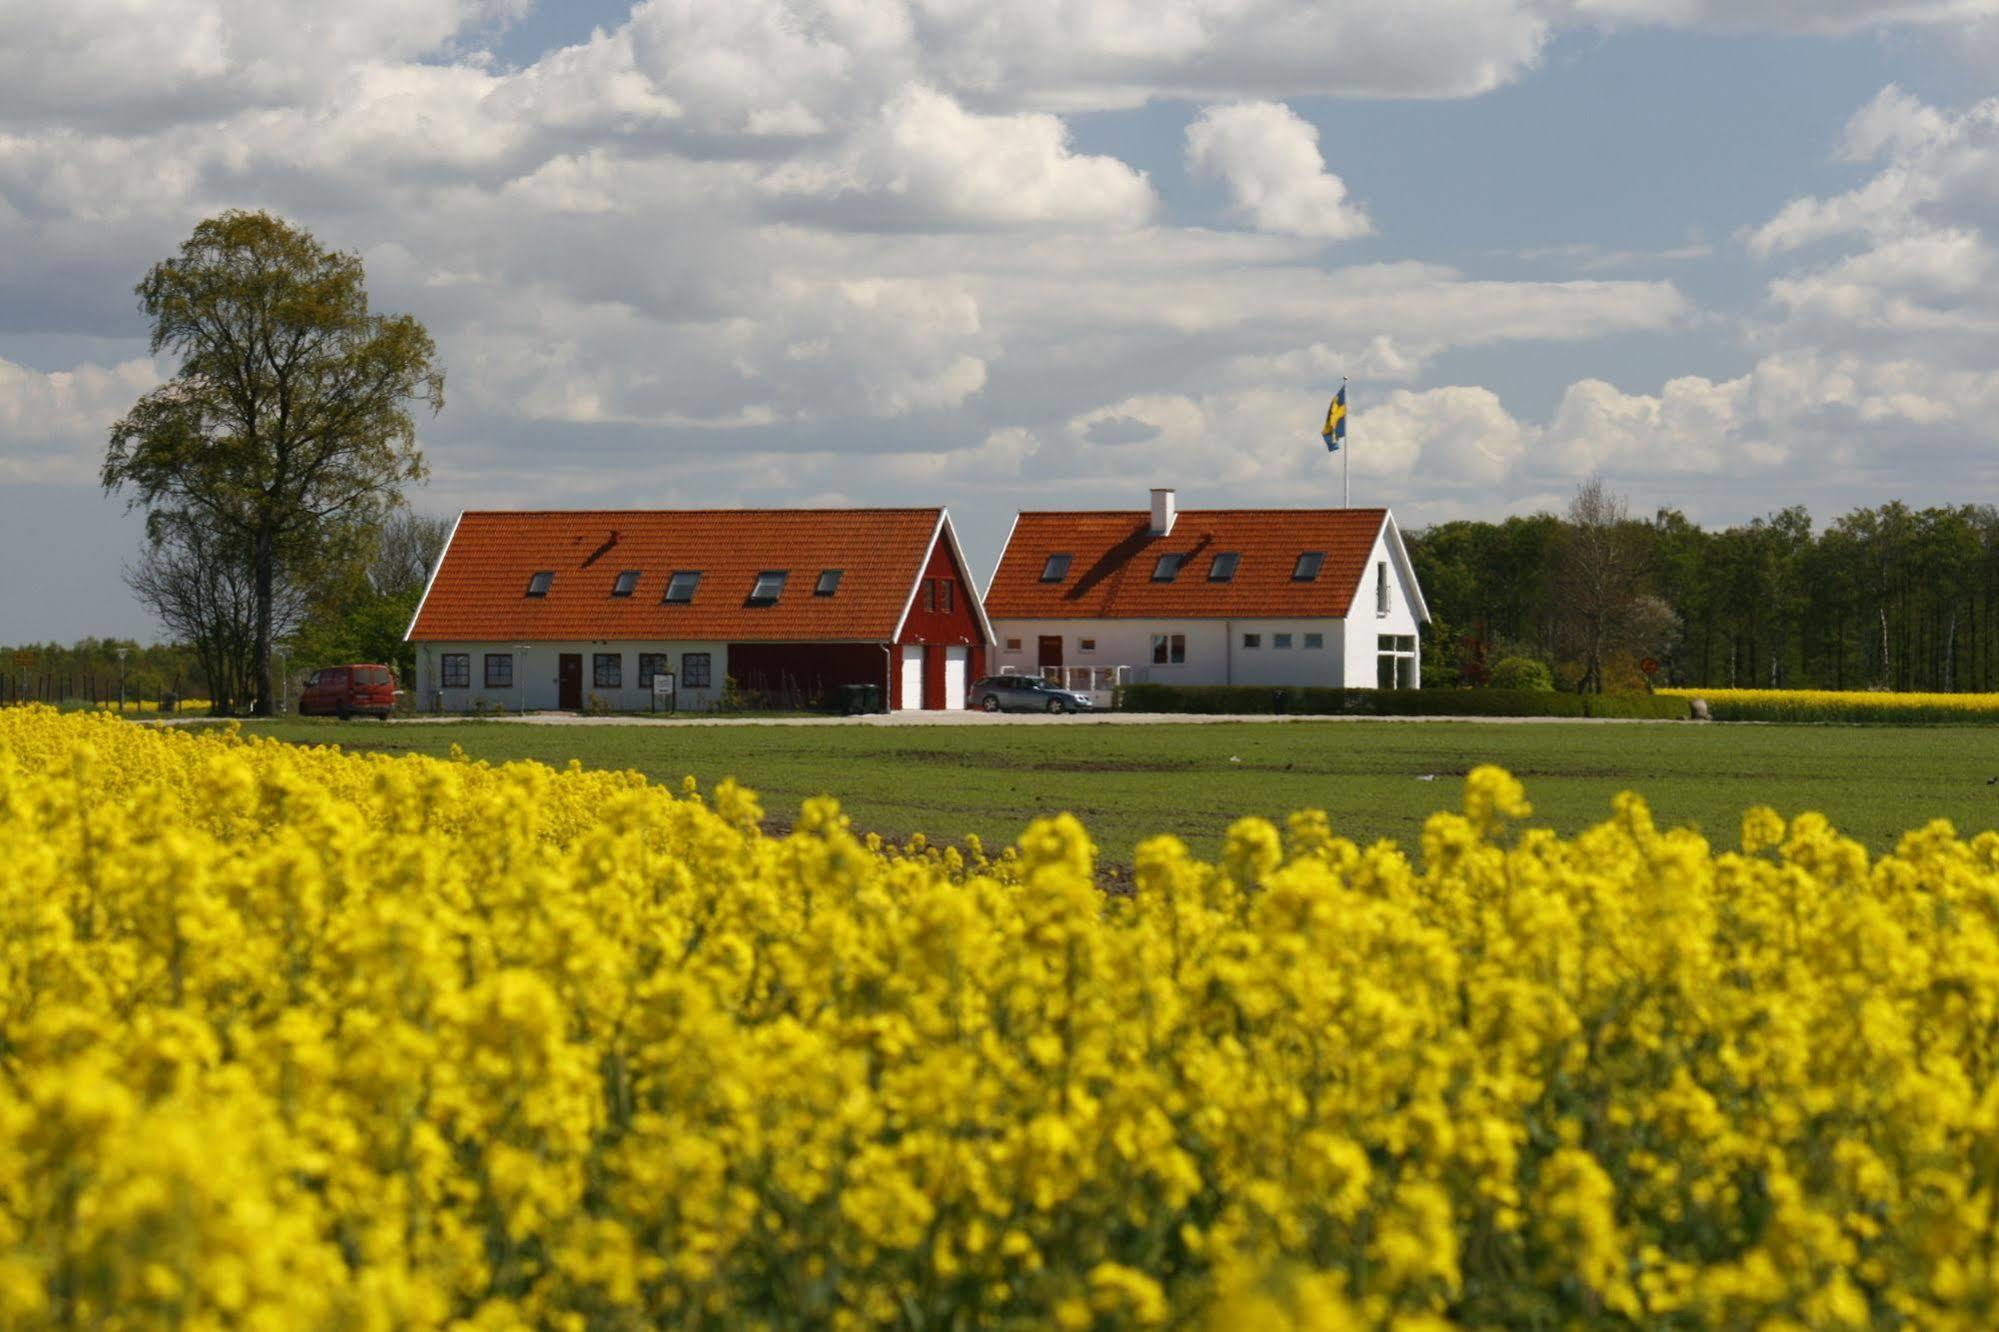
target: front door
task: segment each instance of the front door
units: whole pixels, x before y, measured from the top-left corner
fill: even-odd
[[[966,706],[968,649],[962,646],[950,646],[945,649],[944,672],[944,708],[954,710],[962,709]]]
[[[1038,665],[1042,676],[1060,683],[1062,677],[1061,668],[1063,664],[1063,638],[1059,635],[1043,635],[1038,638]]]
[[[582,706],[582,655],[565,653],[559,656],[559,682],[558,708],[568,710],[580,710]]]

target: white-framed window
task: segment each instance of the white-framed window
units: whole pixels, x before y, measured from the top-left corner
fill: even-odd
[[[440,656],[440,688],[470,688],[470,653],[445,653]]]
[[[638,678],[637,683],[641,688],[650,690],[655,676],[671,674],[670,656],[665,653],[639,653],[638,658]]]
[[[1096,652],[1096,640],[1092,637],[1083,637],[1078,639],[1078,652]]]
[[[1387,561],[1377,562],[1376,595],[1378,616],[1387,616],[1391,610],[1391,595]]]
[[[622,688],[622,653],[595,653],[593,657],[593,688],[610,689]]]
[[[682,604],[692,602],[702,577],[701,571],[689,571],[683,570],[674,572],[669,578],[663,598],[663,603]]]
[[[1381,689],[1414,688],[1417,682],[1417,641],[1414,635],[1385,635],[1378,635],[1377,676],[1377,687]]]
[[[1262,637],[1260,633],[1246,633],[1242,634],[1242,647],[1246,650],[1256,650],[1262,647]]]
[[[552,584],[553,571],[538,571],[532,574],[525,593],[527,597],[540,598],[545,597],[549,591]]]
[[[641,576],[641,570],[626,570],[620,572],[614,584],[611,595],[619,598],[630,597],[635,590]]]
[[[1324,638],[1322,633],[1309,632],[1303,635],[1303,647],[1308,650],[1322,650],[1324,646]]]
[[[1275,633],[1273,637],[1273,648],[1277,650],[1287,650],[1293,647],[1293,635],[1289,633]]]
[[[1416,653],[1416,637],[1412,635],[1395,635],[1381,634],[1377,638],[1378,651],[1382,652],[1412,655]]]
[[[711,654],[704,652],[682,653],[679,686],[690,689],[710,688],[711,672]]]
[[[781,595],[788,579],[788,570],[767,570],[759,572],[748,599],[753,604],[769,605],[775,603]]]
[[[1152,654],[1152,661],[1154,665],[1184,664],[1186,658],[1185,639],[1184,634],[1156,634],[1151,636]]]
[[[511,688],[513,684],[513,655],[509,653],[486,653],[484,657],[484,682],[486,688]]]
[[[1009,652],[1017,652],[1022,650],[1022,640],[1018,638],[1007,638],[1005,641],[1005,650]]]

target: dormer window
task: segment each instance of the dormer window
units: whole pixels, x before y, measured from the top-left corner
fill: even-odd
[[[1171,582],[1175,580],[1187,557],[1183,554],[1162,554],[1157,559],[1151,578],[1152,582]]]
[[[532,574],[525,595],[534,598],[541,598],[546,596],[552,584],[553,571],[538,571]]]
[[[1065,552],[1047,555],[1039,581],[1043,583],[1059,583],[1066,577],[1073,557]]]
[[[663,600],[664,604],[685,604],[693,600],[702,576],[700,571],[676,571],[669,578]]]
[[[1293,581],[1315,581],[1319,574],[1323,563],[1324,552],[1308,551],[1300,554],[1297,559],[1292,576]]]
[[[626,570],[619,573],[614,585],[611,595],[615,597],[630,597],[634,592],[641,576],[641,570]]]
[[[818,597],[830,597],[836,593],[844,571],[835,568],[821,571],[815,584],[814,595]]]
[[[1215,553],[1208,572],[1208,582],[1225,583],[1233,581],[1240,557],[1238,552],[1224,552]]]
[[[781,595],[788,578],[788,571],[763,571],[758,574],[749,598],[751,604],[767,605],[775,603]]]

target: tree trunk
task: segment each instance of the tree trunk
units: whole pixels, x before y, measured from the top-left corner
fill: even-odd
[[[274,593],[274,557],[273,544],[268,536],[260,534],[256,542],[254,554],[255,601],[253,660],[253,716],[266,717],[273,715],[273,693],[271,675],[272,640],[272,613]]]

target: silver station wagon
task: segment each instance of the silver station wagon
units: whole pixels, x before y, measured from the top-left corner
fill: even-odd
[[[1088,695],[1060,687],[1034,676],[1020,675],[1000,675],[983,678],[976,682],[970,693],[971,702],[985,711],[1022,710],[1053,713],[1088,711],[1094,706]]]

